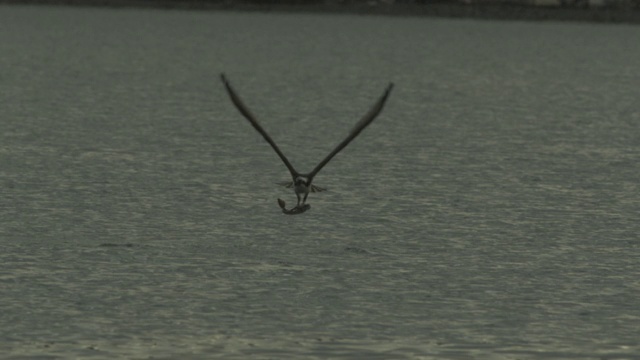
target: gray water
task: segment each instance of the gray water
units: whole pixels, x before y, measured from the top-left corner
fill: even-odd
[[[295,358],[372,359],[640,359],[640,198],[638,189],[640,146],[640,27],[585,24],[461,21],[412,18],[21,7],[1,6],[0,15],[0,359],[119,358],[144,359],[272,359]],[[381,116],[318,174],[314,183],[330,190],[309,196],[310,210],[294,217],[281,214],[276,198],[295,203],[293,191],[274,185],[289,178],[286,168],[264,140],[232,106],[218,77],[222,70],[300,172],[310,171],[347,133],[392,80],[396,86]]]

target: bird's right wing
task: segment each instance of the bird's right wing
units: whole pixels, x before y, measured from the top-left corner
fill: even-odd
[[[385,90],[383,94],[361,120],[358,121],[347,137],[316,166],[307,176],[311,179],[339,152],[345,147],[380,114],[393,87],[393,83],[390,83]]]
[[[269,135],[262,127],[256,118],[249,110],[231,86],[223,72],[221,75],[221,79],[233,103],[239,111],[252,125],[263,137],[271,146],[281,159],[288,169],[294,179],[299,174],[293,167],[289,161]]]

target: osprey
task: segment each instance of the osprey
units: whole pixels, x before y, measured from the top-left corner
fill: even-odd
[[[334,156],[344,148],[365,128],[380,114],[393,87],[393,83],[389,84],[380,98],[358,123],[354,127],[346,138],[333,149],[311,172],[304,174],[297,171],[291,164],[287,158],[268,134],[262,127],[255,116],[253,115],[231,86],[225,75],[221,73],[221,79],[229,95],[232,102],[239,111],[263,137],[271,146],[281,159],[291,174],[292,181],[280,183],[288,188],[293,188],[297,197],[297,206],[288,211],[284,207],[284,201],[278,200],[284,213],[300,213],[305,211],[310,207],[305,203],[308,196],[309,192],[318,192],[326,190],[326,189],[313,185],[312,181],[317,174]]]

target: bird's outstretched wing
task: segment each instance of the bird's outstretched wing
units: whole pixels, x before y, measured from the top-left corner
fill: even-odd
[[[393,83],[390,83],[385,90],[383,94],[373,106],[365,115],[362,119],[358,121],[347,137],[330,153],[307,175],[309,179],[312,179],[333,157],[345,147],[365,128],[380,114],[393,87]]]
[[[285,181],[281,182],[278,182],[275,184],[286,187],[287,188],[293,188],[294,184],[294,182],[292,181]]]
[[[328,189],[320,187],[312,184],[310,188],[310,190],[312,193],[325,191]]]
[[[312,184],[310,187],[310,192],[313,192],[311,193],[326,191],[327,189]],[[294,186],[294,182],[292,181],[286,181],[282,182],[278,182],[275,184],[289,188],[293,188]]]
[[[276,144],[268,134],[262,127],[256,118],[245,105],[231,86],[223,72],[221,75],[221,79],[233,103],[239,111],[252,125],[263,137],[271,146],[281,159],[288,169],[294,179],[299,174],[293,167],[289,161]]]

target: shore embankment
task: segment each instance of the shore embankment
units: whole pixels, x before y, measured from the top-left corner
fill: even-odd
[[[438,1],[423,3],[389,3],[381,1],[270,1],[196,0],[0,0],[0,4],[76,6],[107,7],[117,8],[126,7],[195,10],[265,12],[322,13],[397,16],[463,18],[498,20],[549,21],[573,21],[607,23],[621,23],[640,24],[640,6],[565,6],[537,6],[524,3],[492,1],[465,3],[457,1]]]

